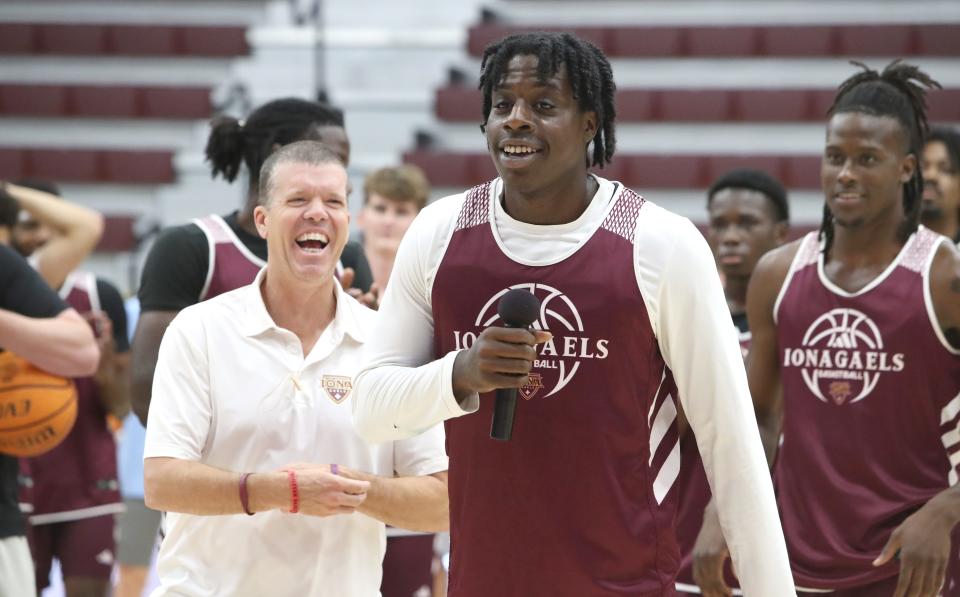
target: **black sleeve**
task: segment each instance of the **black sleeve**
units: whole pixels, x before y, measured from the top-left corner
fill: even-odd
[[[129,351],[129,344],[127,332],[127,318],[122,296],[115,286],[105,280],[97,278],[97,289],[102,309],[111,320],[116,353],[120,353]]]
[[[205,235],[195,223],[168,229],[162,232],[153,245],[147,257],[142,274],[138,296],[143,312],[164,310],[177,311],[198,302],[206,278],[209,261],[209,249]]]
[[[355,273],[353,287],[359,288],[364,292],[368,292],[373,281],[371,269],[362,248],[361,244],[355,241],[348,241],[341,255],[341,262],[345,269],[348,267],[353,269]]]
[[[35,270],[18,254],[7,246],[0,245],[0,308],[26,316],[38,318],[54,317],[68,308],[65,302],[49,287]]]

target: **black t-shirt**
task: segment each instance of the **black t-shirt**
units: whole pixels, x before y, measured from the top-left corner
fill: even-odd
[[[160,234],[150,251],[144,266],[138,295],[142,311],[156,311],[161,310],[178,311],[197,302],[205,282],[209,263],[209,248],[205,234],[196,224],[190,223],[166,229]],[[353,268],[355,272],[354,286],[366,292],[372,283],[372,273],[360,244],[352,241],[347,243],[341,257],[341,263],[346,268]],[[225,221],[243,245],[259,258],[267,261],[267,243],[261,237],[249,234],[237,224],[238,212],[234,212],[224,217]]]
[[[0,308],[26,316],[39,318],[54,317],[68,307],[52,289],[48,287],[36,271],[18,254],[8,247],[0,245]],[[17,488],[18,464],[16,458],[0,454],[0,539],[13,536],[23,535],[25,531],[24,521],[18,505]]]

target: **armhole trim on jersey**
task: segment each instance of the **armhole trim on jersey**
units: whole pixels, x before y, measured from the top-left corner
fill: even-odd
[[[66,300],[70,293],[77,284],[78,271],[74,270],[68,274],[58,291],[58,294],[61,299]]]
[[[945,237],[941,237],[935,243],[925,261],[921,273],[924,302],[930,324],[936,336],[944,348],[953,355],[960,355],[960,349],[954,348],[947,340],[939,323],[933,304],[930,280],[930,272],[933,261],[942,243],[949,239]]]
[[[778,323],[779,308],[795,273],[799,267],[800,260],[804,258],[805,251],[807,243],[816,241],[812,233],[808,233],[803,239],[794,257],[791,261],[790,267],[778,293],[774,303],[772,316],[775,323]]]
[[[239,238],[233,230],[219,214],[211,214],[209,217],[220,227],[228,240],[249,260],[255,265],[262,269],[267,265],[265,261],[261,259],[250,251],[247,247]]]
[[[102,312],[102,307],[98,289],[96,276],[91,272],[83,272],[84,284],[86,288],[91,306],[92,312],[97,313]]]
[[[198,297],[198,302],[203,302],[208,294],[212,279],[215,263],[215,241],[213,231],[209,229],[204,219],[197,218],[192,221],[203,233],[207,241],[208,249],[208,265],[204,283]]]

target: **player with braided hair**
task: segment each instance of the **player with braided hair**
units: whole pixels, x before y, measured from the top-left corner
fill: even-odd
[[[960,489],[956,489],[960,447],[960,255],[947,238],[918,225],[923,184],[918,161],[927,129],[925,93],[940,86],[919,68],[896,60],[880,72],[865,68],[842,83],[829,113],[821,172],[825,204],[821,230],[769,253],[758,264],[748,290],[747,311],[753,338],[747,367],[750,387],[770,457],[776,452],[775,485],[796,584],[801,595],[823,593],[853,597],[931,597],[942,593],[951,547],[951,531],[960,518]],[[955,595],[956,588],[946,587],[944,595]]]
[[[614,84],[610,64],[597,47],[564,33],[525,33],[508,37],[485,50],[481,78],[487,149],[500,177],[473,189],[436,201],[420,212],[401,242],[382,306],[379,334],[370,340],[367,365],[355,380],[354,417],[359,432],[371,442],[411,436],[444,420],[450,464],[450,597],[528,596],[673,597],[680,556],[675,533],[680,461],[678,402],[694,431],[725,527],[729,527],[733,558],[743,570],[742,585],[749,596],[780,597],[794,592],[766,466],[746,385],[741,355],[710,249],[692,224],[587,168],[607,163],[614,154]],[[528,290],[542,301],[532,330],[502,327],[496,304],[510,288]],[[517,388],[516,424],[510,442],[494,442],[489,435],[495,389]]]

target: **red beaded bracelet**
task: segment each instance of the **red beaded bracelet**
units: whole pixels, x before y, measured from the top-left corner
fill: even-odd
[[[291,506],[289,513],[295,514],[299,512],[299,493],[296,474],[293,469],[287,469],[291,493]]]
[[[247,487],[247,479],[253,473],[244,473],[240,475],[239,486],[239,497],[244,513],[250,516],[254,515],[254,512],[250,511],[249,504],[249,497]]]

